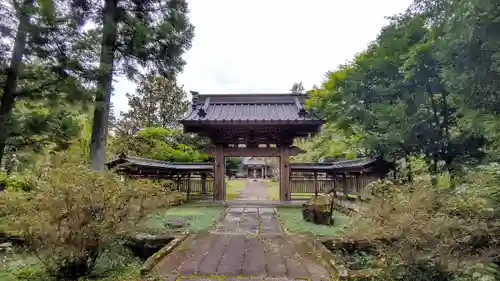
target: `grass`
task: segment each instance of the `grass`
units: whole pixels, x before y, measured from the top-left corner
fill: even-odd
[[[247,184],[247,180],[243,179],[233,179],[235,180],[230,180],[226,181],[226,200],[234,200],[238,198],[241,192],[245,187]]]
[[[184,220],[188,225],[184,228],[191,232],[198,233],[209,229],[218,219],[224,211],[224,207],[220,206],[200,207],[195,207],[187,205],[182,205],[184,206],[173,207],[167,210],[152,216],[145,224],[145,229],[149,232],[161,232],[167,230],[166,224],[169,220],[176,219]]]
[[[126,281],[139,280],[139,273],[141,261],[131,255],[121,246],[117,245],[104,252],[98,260],[93,271],[89,277],[79,279],[79,281],[85,281],[89,280],[100,281],[112,281],[119,280]],[[0,281],[17,281],[21,280],[40,281],[52,281],[56,279],[49,276],[42,264],[37,258],[32,255],[26,254],[21,251],[11,252],[8,257],[6,254],[0,261]]]
[[[283,225],[286,229],[292,233],[301,234],[307,233],[311,233],[316,236],[335,236],[340,235],[348,228],[351,223],[352,218],[346,215],[342,214],[338,212],[334,212],[333,219],[334,217],[334,225],[330,226],[324,225],[316,225],[316,224],[304,221],[302,215],[302,208],[278,208],[277,212],[280,220]]]
[[[132,255],[122,245],[114,245],[104,252],[98,261],[90,277],[78,279],[81,281],[135,281],[140,280],[140,269],[142,262],[139,258]],[[165,223],[169,220],[175,218],[181,218],[189,223],[187,229],[193,232],[199,232],[210,228],[223,212],[225,207],[194,207],[187,205],[183,205],[178,207],[173,207],[167,210],[154,215],[145,223],[144,228],[152,233],[161,233],[166,230]],[[0,281],[17,281],[21,280],[40,281],[55,281],[53,277],[48,276],[41,262],[33,254],[25,253],[20,249],[14,248],[12,252],[0,253]]]
[[[266,180],[264,183],[264,184],[266,188],[267,194],[269,200],[273,200],[277,201],[280,200],[280,189],[279,182],[272,180]]]

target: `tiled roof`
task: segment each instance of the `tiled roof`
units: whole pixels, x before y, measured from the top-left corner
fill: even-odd
[[[243,159],[243,165],[255,165],[264,166],[266,164],[264,160],[262,160],[256,159],[252,157],[247,157]],[[269,164],[268,165],[269,167]]]
[[[107,163],[108,168],[122,167],[127,166],[132,166],[150,168],[168,170],[192,170],[190,171],[199,170],[213,170],[213,163],[176,163],[139,157],[135,156],[130,156],[123,154],[121,154],[118,159]]]
[[[193,101],[186,115],[181,121],[181,123],[193,121],[203,122],[203,121],[219,123],[237,123],[245,121],[284,122],[313,122],[321,121],[314,114],[306,111],[303,106],[305,100],[308,95],[300,94],[233,94],[229,95],[201,95],[193,97]]]
[[[351,160],[347,159],[341,159],[334,161],[330,162],[334,168],[338,168],[357,167],[362,167],[376,162],[380,159],[368,157],[362,157],[364,158],[359,158]]]
[[[366,157],[351,160],[345,159],[341,159],[330,162],[308,163],[291,163],[291,169],[299,171],[299,170],[308,171],[332,171],[338,169],[359,168],[363,168],[369,165],[381,160],[377,158]]]

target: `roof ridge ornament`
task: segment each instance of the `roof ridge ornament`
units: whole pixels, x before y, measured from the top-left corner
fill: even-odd
[[[205,99],[205,102],[203,106],[198,110],[198,116],[202,117],[203,119],[206,115],[206,111],[210,103],[210,99],[209,97]]]
[[[305,117],[309,114],[307,112],[299,100],[298,97],[294,97],[295,104],[298,110],[298,115],[301,117]]]

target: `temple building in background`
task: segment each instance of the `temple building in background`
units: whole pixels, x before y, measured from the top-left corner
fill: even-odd
[[[244,157],[242,164],[242,172],[244,176],[251,179],[253,178],[258,179],[273,178],[274,176],[272,163],[265,158],[248,157]]]

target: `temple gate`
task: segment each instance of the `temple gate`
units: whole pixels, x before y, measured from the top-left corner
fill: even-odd
[[[213,195],[214,201],[225,201],[225,157],[237,156],[260,157],[279,157],[280,161],[280,201],[291,201],[290,182],[290,157],[305,151],[291,145],[295,137],[306,137],[319,131],[323,121],[304,108],[305,94],[235,94],[201,95],[193,93],[192,103],[185,117],[179,121],[183,126],[186,133],[195,133],[210,139],[212,145],[204,150],[215,158]]]

